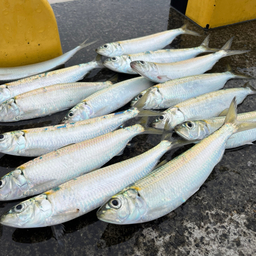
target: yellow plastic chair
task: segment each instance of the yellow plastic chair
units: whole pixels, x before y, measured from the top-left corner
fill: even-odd
[[[47,0],[0,0],[0,12],[1,16],[0,27],[0,67],[10,67],[26,65],[40,62],[54,58],[62,54],[62,50],[59,35],[57,24],[53,10]]]

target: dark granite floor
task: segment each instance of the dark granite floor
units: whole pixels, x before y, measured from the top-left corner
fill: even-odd
[[[59,243],[53,238],[50,228],[27,229],[18,229],[0,226],[0,255],[173,255],[256,255],[256,202],[255,198],[256,184],[256,147],[252,145],[231,151],[227,151],[222,160],[216,167],[200,190],[179,208],[164,217],[148,223],[138,225],[118,226],[105,223],[98,220],[94,211],[72,221],[65,223],[65,235]],[[170,8],[170,0],[132,0],[128,1],[120,0],[105,0],[91,1],[78,0],[69,2],[59,3],[52,6],[58,22],[60,36],[64,52],[72,49],[87,38],[91,41],[98,40],[95,44],[77,53],[66,65],[67,66],[89,61],[95,57],[94,49],[103,43],[132,38],[154,33],[168,29],[177,28],[187,23],[190,29],[195,30],[204,37],[194,37],[186,35],[180,36],[172,43],[171,47],[180,48],[199,46],[206,35],[211,34],[210,47],[222,47],[230,37],[235,36],[232,49],[251,49],[250,53],[224,58],[216,64],[213,71],[225,71],[227,63],[236,71],[251,75],[256,77],[255,59],[256,55],[256,40],[255,29],[256,21],[253,21],[208,31],[203,30]],[[159,137],[140,136],[134,139],[131,147],[126,149],[123,156],[115,157],[110,163],[116,162],[134,156],[147,150],[159,141]],[[48,117],[11,124],[1,124],[0,132],[58,123],[67,112]],[[0,154],[0,175],[3,175],[30,159]],[[83,80],[90,81],[105,80],[115,73],[104,69],[99,71],[94,71]],[[239,108],[239,112],[256,110],[256,101],[255,96],[249,96]],[[17,202],[0,202],[0,214],[5,212]],[[230,80],[225,87],[238,87],[244,83],[240,80]],[[165,155],[169,159],[183,152],[187,148],[183,148]],[[129,79],[128,75],[120,75],[119,79]],[[256,88],[255,81],[249,82]]]

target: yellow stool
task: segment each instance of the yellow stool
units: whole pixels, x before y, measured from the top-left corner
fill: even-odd
[[[228,25],[245,21],[249,20],[256,19],[256,0],[171,0],[171,5],[180,12],[195,22],[202,27],[207,29],[212,28]]]
[[[57,24],[53,11],[47,0],[0,0],[0,11],[1,17],[0,36],[0,67],[9,67],[20,66],[45,61],[61,55],[62,51]]]

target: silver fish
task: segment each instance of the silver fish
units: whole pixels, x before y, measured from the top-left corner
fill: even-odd
[[[16,96],[1,104],[0,107],[0,122],[14,122],[29,119],[41,117],[65,110],[72,107],[80,102],[80,101],[98,91],[108,87],[112,85],[112,82],[105,82],[89,83],[91,82],[73,83],[57,84],[50,86],[37,89]]]
[[[175,127],[175,132],[183,138],[189,140],[201,140],[205,138],[217,130],[223,125],[225,118],[221,116],[222,117],[217,117],[209,119],[196,121],[188,121],[184,123],[180,124]],[[252,142],[256,140],[256,129],[251,129],[249,130],[243,131],[233,134],[228,140],[226,144],[226,149],[234,148],[237,147],[248,144],[252,144]],[[239,122],[249,122],[256,121],[256,111],[252,111],[254,112],[250,112],[238,114],[237,119]]]
[[[164,83],[155,85],[140,94],[132,101],[131,106],[144,99],[144,109],[161,109],[168,108],[188,99],[195,97],[214,91],[221,89],[229,79],[238,78],[245,79],[250,77],[235,74],[230,71],[228,71],[221,73],[213,73],[191,76],[183,78],[171,80]],[[149,93],[145,96],[142,100],[142,96],[147,92]]]
[[[23,130],[17,130],[0,134],[0,152],[13,155],[33,157],[48,153],[57,149],[68,145],[86,140],[88,140],[115,130],[125,122],[135,117],[153,115],[153,113],[146,112],[137,108],[132,108],[125,111],[94,118],[73,123],[62,124],[53,126],[42,127]]]
[[[99,168],[116,155],[123,151],[128,142],[134,137],[140,134],[151,133],[159,133],[151,128],[145,129],[140,123],[135,125],[131,126],[108,133],[95,138],[70,145],[36,158],[28,162],[23,164],[1,178],[0,183],[0,200],[10,200],[22,198],[38,194],[61,184],[93,170]]]
[[[99,169],[76,178],[40,195],[24,201],[13,207],[5,214],[0,219],[1,224],[14,227],[24,228],[41,227],[55,225],[78,217],[86,213],[95,209],[104,203],[110,197],[131,183],[141,178],[149,173],[157,163],[163,154],[172,148],[174,144],[164,139],[162,142],[150,150],[140,155],[124,161]]]
[[[62,55],[52,59],[38,63],[23,66],[13,67],[8,67],[0,68],[0,81],[7,81],[20,79],[50,70],[55,68],[63,64],[69,60],[72,56],[80,50],[96,42],[96,41],[85,44],[86,40],[82,43],[82,44],[69,51]]]
[[[160,168],[134,183],[130,185],[122,191],[114,196],[98,210],[97,215],[100,220],[116,224],[130,224],[147,222],[158,218],[172,211],[181,205],[197,191],[206,180],[217,163],[221,160],[225,150],[225,146],[226,142],[230,136],[242,127],[236,123],[236,110],[235,101],[233,101],[224,125],[217,131],[197,144],[195,146]],[[256,127],[255,123],[249,128]]]
[[[200,36],[199,34],[193,31],[187,29],[186,24],[184,26],[178,29],[169,30],[146,36],[128,40],[109,43],[103,45],[96,49],[97,53],[108,57],[112,57],[119,56],[125,54],[131,54],[143,52],[148,51],[152,51],[157,50],[163,48],[172,42],[177,35],[186,34]]]
[[[56,84],[63,83],[70,83],[75,82],[82,79],[88,72],[95,68],[100,68],[104,67],[101,61],[101,57],[97,55],[96,59],[90,62],[77,65],[57,70],[44,73],[26,78],[12,82],[0,85],[0,104],[7,100],[12,98],[20,94],[40,88]]]
[[[164,114],[152,124],[154,128],[163,129],[166,121],[168,120],[169,124],[172,129],[177,125],[186,121],[193,120],[205,119],[220,115],[223,111],[223,109],[227,109],[233,98],[236,97],[237,104],[242,103],[246,96],[251,95],[256,93],[255,89],[246,83],[242,88],[225,89],[210,93],[204,94],[195,98],[191,98],[172,107],[163,112]]]
[[[140,92],[148,88],[154,84],[150,81],[142,77],[130,79],[115,84],[92,95],[85,99],[70,110],[62,122],[74,122],[99,116],[110,113],[118,109],[126,104],[136,95]]]
[[[222,58],[225,57],[238,54],[242,54],[248,52],[247,50],[229,50],[233,39],[232,37],[222,48],[222,49],[212,54],[202,56],[187,60],[177,62],[173,63],[157,63],[144,61],[142,60],[138,61],[134,61],[130,64],[133,70],[139,74],[155,82],[160,83],[166,82],[166,81],[179,78],[184,77],[201,74],[212,68],[215,64],[218,61]]]
[[[208,43],[209,45],[209,34],[200,46],[192,48],[178,49],[168,49],[153,51],[149,51],[141,53],[136,54],[132,54],[117,56],[109,58],[104,61],[104,66],[114,71],[123,73],[134,74],[138,74],[131,68],[130,64],[132,61],[141,60],[153,62],[166,63],[176,62],[193,58],[199,54],[207,52],[215,52],[220,49],[209,48]]]

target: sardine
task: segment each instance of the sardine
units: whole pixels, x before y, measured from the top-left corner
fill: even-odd
[[[153,51],[149,51],[141,53],[117,56],[109,58],[104,61],[104,66],[114,71],[123,73],[134,74],[138,74],[131,68],[130,64],[132,61],[141,60],[153,62],[166,63],[176,62],[193,58],[199,54],[207,52],[215,52],[220,49],[209,48],[208,43],[209,45],[209,34],[200,46],[192,48],[178,49],[168,49]]]
[[[183,34],[187,34],[196,36],[200,36],[199,34],[191,30],[187,29],[187,25],[180,27],[182,28],[165,31],[150,35],[133,39],[123,41],[119,41],[105,44],[96,49],[97,53],[108,57],[112,57],[119,56],[125,54],[131,54],[143,52],[148,51],[152,51],[157,50],[163,48],[169,44],[179,35]]]
[[[8,67],[0,68],[0,81],[8,81],[20,79],[50,70],[55,68],[63,64],[69,60],[75,53],[84,48],[96,42],[96,41],[85,44],[86,40],[82,43],[82,44],[69,51],[62,55],[52,59],[45,61],[33,64],[23,66],[13,67]]]
[[[157,63],[144,61],[142,60],[138,61],[134,61],[130,64],[133,70],[139,74],[155,82],[160,83],[166,82],[166,81],[179,78],[184,77],[201,74],[209,70],[214,66],[217,61],[224,57],[238,54],[242,54],[248,52],[247,50],[229,50],[233,39],[232,37],[222,48],[222,49],[214,53],[186,60],[173,63]]]
[[[179,135],[185,139],[190,140],[201,140],[205,138],[217,130],[223,125],[225,118],[223,117],[217,117],[198,121],[188,121],[184,123],[180,124],[175,127],[175,132]],[[252,129],[243,131],[233,134],[228,140],[226,144],[226,149],[234,148],[248,144],[252,144],[252,142],[256,140],[256,129]],[[238,114],[237,119],[239,122],[249,122],[256,121],[256,111],[252,111],[254,112],[250,112]]]
[[[13,131],[0,134],[0,152],[13,155],[33,157],[48,153],[59,148],[66,146],[73,143],[77,143],[82,141],[91,139],[115,130],[125,122],[135,117],[144,116],[151,116],[155,113],[149,113],[146,111],[136,108],[132,108],[125,111],[107,115],[77,122],[44,127]],[[156,112],[155,116],[159,114]]]
[[[174,210],[182,204],[195,193],[196,193],[208,177],[215,166],[221,160],[225,150],[225,146],[226,142],[231,135],[241,129],[244,125],[248,128],[256,127],[256,123],[252,124],[246,124],[239,125],[236,121],[236,108],[235,101],[233,100],[224,125],[217,131],[190,149],[142,179],[130,185],[122,191],[113,197],[98,210],[97,215],[100,220],[116,224],[130,224],[147,222],[158,218]]]
[[[113,82],[107,81],[109,82],[101,82],[93,83],[87,82],[73,83],[57,84],[50,86],[37,89],[18,95],[8,100],[0,105],[0,122],[13,122],[41,117],[45,116],[68,109],[74,106],[80,102],[80,101],[98,91],[111,86]]]
[[[229,79],[238,78],[244,79],[251,78],[244,75],[239,75],[235,74],[230,71],[228,71],[221,73],[213,73],[191,76],[183,78],[168,81],[164,83],[155,85],[138,95],[132,102],[131,107],[138,101],[144,100],[144,109],[161,109],[168,108],[188,99],[195,97],[214,91],[221,89]],[[148,92],[146,99],[141,97],[147,92]]]
[[[140,92],[148,88],[154,84],[147,79],[142,77],[136,77],[138,78],[129,79],[115,84],[92,95],[85,99],[70,110],[62,122],[74,122],[99,116],[107,114],[112,112],[118,109],[126,104],[134,97]]]
[[[86,213],[95,209],[104,203],[110,197],[131,183],[141,178],[149,173],[157,163],[163,154],[172,148],[174,144],[167,140],[164,140],[156,146],[150,150],[140,155],[124,161],[99,169],[76,178],[40,195],[24,201],[13,207],[5,214],[0,218],[0,223],[4,225],[21,228],[26,228],[50,226],[65,222],[78,217]]]
[[[0,104],[7,100],[12,98],[20,94],[40,88],[45,87],[56,84],[63,83],[70,83],[75,82],[82,79],[88,72],[95,68],[100,68],[104,67],[101,61],[101,57],[98,55],[95,60],[90,62],[77,65],[57,70],[44,73],[5,84],[0,85]]]
[[[89,140],[84,141],[61,148],[57,150],[36,158],[28,162],[23,164],[14,170],[2,177],[0,181],[0,200],[13,200],[39,194],[61,184],[93,170],[99,168],[116,155],[123,151],[128,142],[134,137],[140,134],[154,133],[159,134],[159,132],[151,128],[146,128],[139,124],[134,125],[114,131]]]
[[[235,96],[238,104],[242,103],[246,96],[251,95],[256,93],[255,89],[246,83],[242,88],[225,89],[214,92],[204,94],[195,98],[191,98],[172,107],[163,112],[164,114],[157,119],[153,124],[153,127],[160,129],[163,129],[166,121],[170,123],[169,127],[173,129],[177,125],[186,121],[205,119],[224,114],[223,109],[227,110],[229,105]]]

